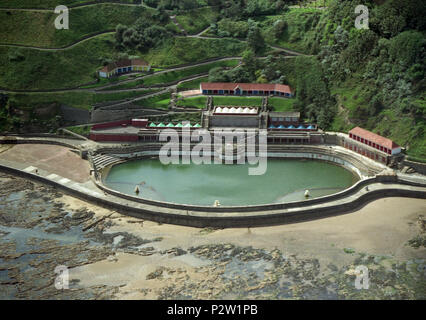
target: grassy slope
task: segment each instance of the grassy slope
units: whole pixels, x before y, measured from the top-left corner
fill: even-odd
[[[310,48],[308,44],[309,40],[315,36],[313,29],[316,19],[320,17],[321,11],[315,9],[305,8],[296,8],[288,11],[281,15],[265,16],[257,18],[256,20],[259,24],[262,30],[263,37],[265,38],[266,43],[292,49],[304,53],[310,53]],[[288,25],[279,39],[275,39],[273,31],[273,23],[280,19],[286,21]]]
[[[8,11],[0,11],[0,34],[2,34],[1,43],[52,48],[63,47],[76,42],[86,36],[92,35],[98,32],[110,30],[114,30],[117,24],[131,24],[140,17],[149,18],[155,10],[142,7],[128,6],[124,6],[109,4],[100,4],[100,5],[78,8],[71,10],[69,19],[70,25],[68,30],[57,30],[54,26],[54,22],[57,16],[53,11],[38,12],[18,11],[6,12]]]
[[[136,102],[136,104],[142,106],[150,108],[167,109],[170,101],[170,93],[165,93],[160,95],[146,99],[141,100]]]
[[[208,76],[185,82],[178,85],[178,90],[183,91],[181,90],[186,90],[199,89],[202,82],[208,82]]]
[[[37,8],[52,9],[59,5],[73,6],[90,2],[94,2],[89,0],[0,0],[0,7],[5,8]],[[121,2],[126,3],[133,3],[133,0],[121,0]]]
[[[66,52],[53,53],[22,49],[0,48],[0,86],[21,89],[27,88],[36,89],[45,89],[78,85],[94,80],[93,75],[99,66],[101,58],[111,57],[116,53],[112,45],[112,36],[102,36]],[[424,122],[413,127],[413,119],[409,117],[398,117],[393,110],[386,109],[374,118],[357,119],[354,115],[357,108],[363,108],[368,102],[363,95],[363,88],[351,79],[331,91],[336,95],[341,107],[331,129],[346,132],[356,125],[361,125],[373,131],[388,136],[403,146],[409,145],[409,155],[418,158],[426,158],[426,148],[424,134],[419,134],[418,126],[424,126]],[[197,61],[212,57],[227,55],[239,55],[246,46],[231,40],[206,40],[177,38],[164,46],[151,50],[143,56],[157,66],[168,66]],[[1,26],[2,42],[10,40],[33,42],[40,46],[50,43],[65,43],[86,32],[98,31],[96,25],[80,26],[67,35],[55,36],[55,30],[41,34],[32,30],[40,29],[42,25],[53,23],[46,14],[34,14],[31,18],[21,15],[16,21],[15,28],[26,31],[21,33],[8,26]],[[310,52],[305,41],[313,36],[307,20],[318,13],[308,9],[293,9],[284,15],[289,26],[280,39],[276,40],[270,37],[270,29],[273,23],[280,16],[270,16],[259,19],[267,42],[305,52]],[[65,94],[14,95],[18,101],[37,102],[49,101],[53,98],[75,106],[85,108],[95,100],[91,93],[71,93]],[[39,7],[52,8],[58,4],[68,5],[84,2],[77,0],[18,1],[0,0],[0,7]],[[169,93],[161,96],[141,101],[141,105],[152,107],[167,108],[169,101]],[[190,26],[188,16],[178,17],[183,25],[187,24],[188,31],[193,33],[203,30],[202,19],[198,19]],[[205,97],[187,98],[179,104],[201,108],[205,107]],[[271,103],[277,110],[291,110],[294,100],[278,99]],[[225,97],[225,100],[215,99],[216,104],[238,104],[237,97],[231,101]],[[37,21],[31,24],[35,27],[26,29],[25,24],[35,16]],[[23,61],[10,61],[9,57],[21,56]],[[293,76],[290,71],[286,76],[291,83]],[[424,104],[424,97],[419,99],[419,104]],[[9,18],[2,15],[2,22]],[[129,9],[119,8],[116,12]],[[199,85],[190,83],[187,87]],[[112,98],[105,95],[105,99]],[[243,104],[248,105],[246,100]]]
[[[80,86],[95,80],[95,73],[100,68],[103,58],[114,58],[118,53],[114,47],[113,40],[113,35],[103,35],[80,44],[70,50],[49,52],[23,48],[0,47],[0,87],[11,89],[31,90],[50,89],[59,89]],[[229,40],[207,40],[187,38],[176,38],[163,47],[151,50],[148,54],[140,55],[152,63],[161,66],[169,66],[184,63],[197,61],[220,56],[227,56],[240,55],[245,48],[244,44]]]
[[[215,18],[217,18],[219,14],[217,9],[209,7],[205,7],[201,8],[195,9],[181,15],[177,15],[176,18],[177,22],[190,34],[196,34],[202,31],[208,27],[214,22]]]
[[[177,65],[205,60],[211,58],[233,56],[241,56],[242,52],[246,49],[246,44],[232,39],[209,39],[183,38],[179,37],[173,39],[161,47],[152,49],[147,53],[141,55],[148,61],[149,61],[156,66],[168,67]]]
[[[157,91],[158,90],[143,90],[145,91],[127,92],[105,93],[80,92],[58,93],[42,93],[20,94],[11,94],[10,97],[13,101],[13,106],[20,108],[24,108],[33,104],[49,104],[53,102],[58,102],[61,104],[89,110],[93,104],[102,102],[119,100],[137,97],[146,94]]]
[[[112,35],[104,35],[80,44],[70,50],[52,52],[29,49],[8,47],[0,47],[0,64],[2,67],[0,70],[0,87],[11,89],[28,89],[32,90],[43,89],[57,89],[62,88],[75,87],[95,80],[95,72],[101,66],[102,58],[113,58],[118,53],[114,48]]]
[[[214,62],[207,64],[199,66],[192,67],[182,70],[172,71],[165,73],[150,76],[146,78],[108,88],[107,90],[122,89],[133,88],[143,84],[147,86],[156,84],[167,83],[173,82],[184,78],[190,76],[209,72],[210,69],[218,67],[233,67],[239,64],[239,60],[235,59],[236,60],[220,61]]]

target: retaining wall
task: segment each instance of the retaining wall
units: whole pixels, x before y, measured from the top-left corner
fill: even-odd
[[[406,160],[404,160],[403,163],[404,166],[407,166],[412,168],[418,172],[424,175],[426,175],[426,164],[424,163],[417,162]]]
[[[159,111],[146,110],[140,106],[136,106],[131,102],[127,103],[129,104],[122,105],[122,108],[118,110],[101,108],[91,110],[91,123],[113,121],[127,119],[132,118],[145,117],[149,115],[156,115],[154,114],[160,115],[167,114],[167,110],[157,110]]]
[[[359,197],[355,200],[349,203],[340,204],[320,207],[314,209],[308,208],[292,212],[272,213],[267,213],[255,215],[239,214],[229,214],[224,215],[211,213],[199,214],[187,211],[185,214],[158,212],[116,202],[96,197],[86,193],[83,193],[71,188],[43,177],[2,165],[0,165],[0,170],[4,172],[26,178],[52,186],[59,190],[83,200],[88,201],[107,208],[118,211],[124,214],[138,218],[164,223],[182,225],[196,227],[216,227],[220,228],[233,227],[245,227],[266,226],[289,223],[293,223],[321,218],[348,213],[356,210],[373,200],[385,197],[408,197],[426,199],[426,192],[413,190],[393,189],[386,189],[373,191]],[[359,182],[358,187],[363,186],[368,183],[366,180]]]
[[[17,140],[11,139],[2,139],[1,141],[0,139],[0,144],[40,144],[53,145],[57,145],[65,147],[72,149],[76,149],[76,146],[69,143],[58,141],[50,140],[34,139],[30,140],[22,139],[15,139]]]
[[[109,189],[96,181],[99,188],[121,199],[131,200],[128,204],[113,197],[109,199],[92,195],[53,181],[41,176],[3,165],[0,165],[0,170],[8,173],[49,185],[61,191],[83,200],[114,210],[133,217],[165,223],[198,227],[245,227],[264,226],[305,221],[348,213],[357,210],[369,202],[384,197],[408,197],[426,199],[426,192],[419,190],[408,190],[401,187],[385,188],[364,193],[363,189],[371,184],[380,183],[387,185],[392,184],[400,184],[404,186],[420,187],[424,188],[426,184],[422,182],[401,180],[396,176],[378,176],[361,180],[351,187],[341,192],[331,195],[306,201],[252,206],[230,207],[214,207],[181,205],[138,198]],[[34,139],[36,140],[5,140],[0,143],[31,143],[54,144],[74,148],[65,142]],[[140,146],[128,148],[99,148],[109,152],[117,151],[122,156],[133,156],[128,152],[138,150]],[[153,156],[158,155],[159,144],[144,145],[145,151],[145,156]],[[304,148],[327,153],[327,147],[307,146],[292,146],[288,148]],[[353,201],[338,201],[354,195],[361,192]],[[319,205],[314,210],[311,205]],[[156,210],[155,207],[162,208]]]

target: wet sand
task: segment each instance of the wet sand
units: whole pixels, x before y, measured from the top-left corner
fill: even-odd
[[[141,226],[140,220],[115,213],[112,217],[115,224],[110,230],[117,231],[125,230],[131,233],[164,237],[162,244],[185,246],[194,245],[194,240],[201,244],[227,241],[239,245],[254,245],[269,249],[280,249],[295,250],[307,256],[324,252],[331,254],[339,248],[351,247],[360,252],[364,251],[373,253],[393,255],[398,258],[419,257],[426,255],[426,250],[407,250],[404,244],[412,235],[416,228],[415,224],[418,216],[422,214],[426,216],[426,201],[421,199],[400,198],[396,197],[377,200],[370,203],[360,210],[349,214],[306,222],[271,227],[249,228],[234,228],[215,230],[201,237],[199,232],[203,229],[171,225],[160,225],[154,222],[144,221]],[[96,212],[100,216],[110,213],[110,211],[68,196],[64,196],[58,200],[73,209],[84,207]]]
[[[418,199],[396,198],[385,198],[371,203],[357,212],[340,216],[313,221],[272,227],[212,230],[160,224],[147,221],[142,223],[136,219],[123,216],[116,213],[110,217],[114,222],[107,232],[116,232],[125,231],[140,237],[147,238],[162,237],[161,241],[146,246],[154,246],[157,253],[146,257],[118,252],[114,257],[114,262],[106,260],[83,266],[72,270],[71,276],[81,280],[80,284],[93,285],[107,282],[116,285],[121,285],[117,298],[134,299],[155,299],[160,288],[165,285],[163,276],[158,280],[146,280],[147,276],[159,267],[185,270],[182,274],[193,281],[201,275],[197,270],[197,264],[190,260],[186,261],[185,255],[179,261],[175,256],[167,257],[158,254],[159,251],[177,247],[186,250],[195,246],[229,244],[240,247],[250,246],[272,251],[277,249],[286,256],[294,255],[301,259],[318,259],[321,272],[326,272],[326,265],[333,264],[339,269],[354,262],[354,256],[344,251],[348,248],[358,253],[387,256],[395,260],[422,259],[426,258],[426,247],[415,249],[406,244],[419,231],[417,223],[418,216],[426,214],[426,201]],[[75,209],[86,206],[101,216],[106,213],[94,206],[90,206],[78,200],[65,196],[57,200]],[[213,268],[204,267],[207,278],[217,273],[217,265]],[[175,276],[169,276],[168,281],[178,281]],[[144,288],[149,288],[149,294],[140,290]]]

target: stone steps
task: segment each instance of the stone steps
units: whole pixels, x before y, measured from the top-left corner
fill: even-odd
[[[108,155],[94,155],[96,156],[92,156],[92,161],[93,165],[97,170],[101,170],[106,167],[115,163],[122,160],[118,158]]]

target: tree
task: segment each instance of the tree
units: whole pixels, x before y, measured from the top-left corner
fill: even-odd
[[[243,52],[242,58],[242,62],[244,66],[244,67],[249,73],[254,74],[257,69],[258,69],[258,65],[256,57],[253,51],[251,50],[247,50]]]
[[[125,25],[119,24],[116,27],[116,31],[115,38],[118,44],[122,44],[123,40],[123,35],[127,28]]]
[[[264,47],[265,46],[265,42],[260,30],[257,24],[251,24],[253,25],[249,26],[249,30],[247,36],[247,41],[249,46],[256,54],[260,52]]]
[[[210,69],[209,74],[209,82],[227,82],[229,81],[229,77],[228,77],[226,72],[221,67],[218,67]]]
[[[282,35],[285,30],[286,30],[287,26],[287,22],[282,19],[280,19],[276,21],[273,26],[273,31],[275,39],[279,39]]]

